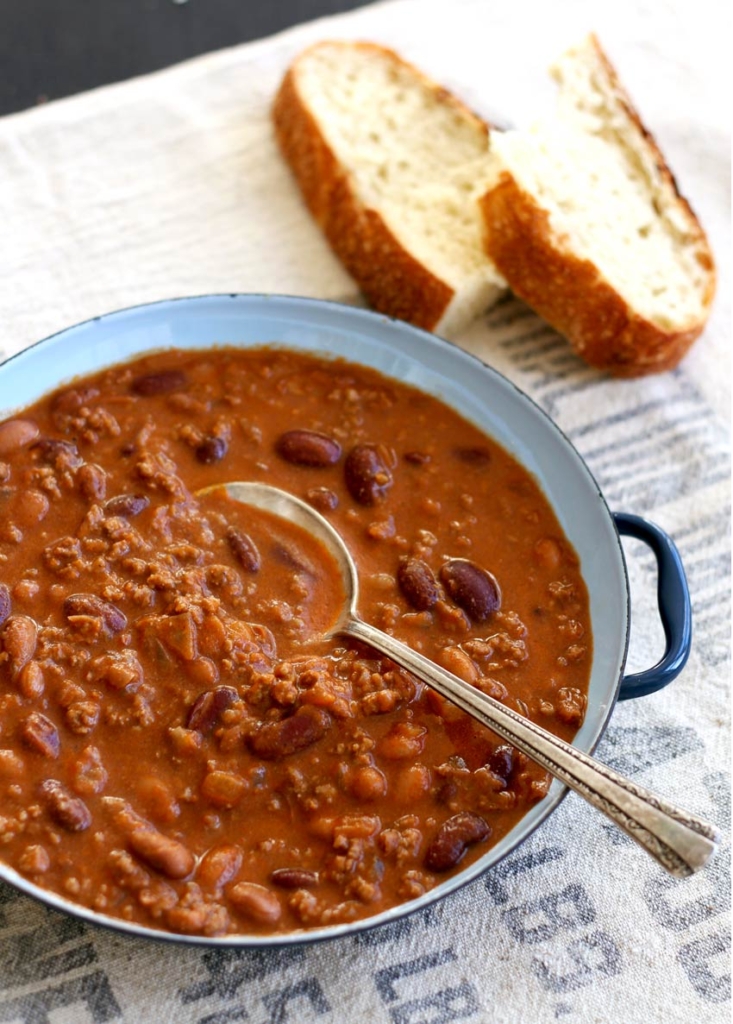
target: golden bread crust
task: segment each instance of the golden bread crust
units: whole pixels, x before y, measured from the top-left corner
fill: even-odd
[[[552,230],[547,212],[536,198],[519,184],[509,171],[502,172],[496,184],[479,200],[484,220],[486,252],[506,279],[511,290],[568,339],[584,361],[617,377],[637,377],[675,368],[705,327],[715,291],[715,265],[705,233],[686,199],[680,193],[674,177],[651,133],[647,130],[595,34],[588,37],[597,64],[606,81],[606,89],[613,95],[633,129],[639,133],[659,175],[660,189],[667,190],[686,226],[686,245],[693,249],[698,264],[707,277],[706,292],[702,297],[703,315],[669,331],[634,310],[591,260],[574,255],[569,243]]]
[[[274,102],[273,117],[278,144],[298,183],[309,210],[321,227],[333,250],[353,277],[375,310],[432,331],[439,323],[455,294],[454,289],[419,262],[399,241],[378,211],[365,206],[356,195],[349,170],[339,163],[298,89],[298,62],[309,55],[307,49],[288,70]],[[388,49],[372,43],[343,43],[381,54],[407,70],[441,102],[451,107],[488,137],[488,126],[452,95]]]
[[[480,199],[486,230],[486,251],[507,280],[513,292],[570,341],[578,354],[590,365],[620,377],[635,377],[669,370],[676,366],[702,331],[705,322],[694,322],[677,331],[666,331],[637,314],[606,280],[592,261],[575,256],[556,238],[549,223],[549,215],[530,194],[521,188],[511,174],[503,172],[497,184]]]

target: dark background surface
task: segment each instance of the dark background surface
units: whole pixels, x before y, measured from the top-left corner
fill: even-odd
[[[367,0],[182,0],[0,0],[0,116],[43,102],[158,69],[208,51],[270,35],[289,26],[323,16],[364,6]]]

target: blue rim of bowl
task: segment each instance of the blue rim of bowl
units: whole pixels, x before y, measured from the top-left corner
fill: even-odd
[[[51,908],[128,937],[195,947],[250,949],[299,946],[352,937],[373,928],[391,925],[423,910],[477,880],[500,863],[528,839],[560,805],[569,792],[568,787],[554,779],[550,792],[539,805],[535,819],[527,827],[525,815],[504,838],[512,837],[506,849],[492,859],[493,846],[467,868],[431,889],[416,899],[363,919],[311,930],[295,931],[267,936],[241,934],[207,937],[168,932],[106,916],[35,885],[6,865],[0,863],[0,880]],[[590,482],[613,528],[626,592],[626,628],[618,675],[606,709],[599,719],[586,752],[592,755],[603,735],[616,705],[628,655],[630,634],[631,604],[629,577],[621,539],[604,496],[587,464],[568,437],[538,403],[504,375],[455,343],[398,319],[370,310],[335,301],[275,293],[248,293],[224,292],[171,298],[136,304],[94,316],[59,330],[11,355],[0,364],[0,370],[11,362],[60,337],[96,323],[179,304],[196,304],[207,301],[272,302],[344,313],[366,323],[389,323],[399,331],[416,334],[433,347],[447,346],[460,359],[472,362],[510,388],[541,415],[549,430],[559,435]],[[148,351],[162,351],[154,348],[135,353],[134,359]],[[235,342],[221,347],[238,347]],[[350,360],[359,364],[358,356]]]

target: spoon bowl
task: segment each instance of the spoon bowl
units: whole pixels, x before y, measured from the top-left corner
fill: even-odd
[[[718,835],[710,824],[672,805],[631,781],[467,683],[392,636],[365,622],[358,615],[359,582],[357,568],[343,539],[325,517],[297,497],[267,484],[248,482],[228,482],[203,489],[198,495],[225,494],[231,499],[284,518],[309,533],[325,547],[338,566],[344,588],[345,600],[340,614],[328,634],[332,636],[348,636],[372,647],[415,676],[544,767],[547,771],[604,813],[674,876],[686,877],[703,867],[715,852]]]

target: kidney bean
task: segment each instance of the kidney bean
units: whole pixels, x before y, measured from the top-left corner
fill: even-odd
[[[278,542],[273,545],[271,551],[273,557],[281,564],[292,570],[309,575],[314,575],[314,569],[302,555],[294,548]]]
[[[122,494],[114,497],[105,503],[105,512],[109,515],[127,518],[135,517],[150,505],[150,500],[147,496],[140,494]]]
[[[79,468],[77,476],[77,485],[82,496],[89,501],[103,501],[106,493],[107,476],[104,470],[98,465],[91,463],[86,463]]]
[[[306,499],[317,511],[324,512],[331,511],[337,508],[339,504],[339,499],[337,494],[333,491],[324,487],[317,487],[309,489],[306,493]]]
[[[344,467],[346,485],[353,498],[362,505],[371,506],[382,502],[393,482],[392,475],[388,467],[385,454],[381,446],[370,444],[363,444],[353,447],[347,456]]]
[[[92,817],[84,801],[72,795],[60,781],[52,779],[47,779],[40,785],[40,792],[48,813],[54,822],[67,831],[74,832],[84,831],[91,825]]]
[[[469,560],[463,559],[451,559],[442,566],[439,573],[440,579],[451,599],[474,621],[482,622],[499,609],[501,602],[501,593],[498,583],[492,574]]]
[[[190,709],[186,721],[186,727],[204,733],[210,732],[219,720],[223,712],[239,699],[239,694],[234,687],[223,685],[206,691],[199,695]]]
[[[233,844],[223,844],[210,848],[204,855],[199,863],[196,873],[196,879],[199,884],[214,890],[219,889],[232,880],[240,870],[243,857],[241,849]]]
[[[42,460],[58,469],[67,470],[73,470],[78,468],[83,464],[83,460],[79,453],[76,445],[71,442],[55,439],[45,438],[33,443],[33,450],[38,452]]]
[[[477,468],[484,468],[491,462],[491,453],[487,448],[479,446],[472,447],[459,447],[454,450],[453,454],[459,461],[469,466]]]
[[[83,387],[79,388],[71,388],[58,393],[54,398],[52,404],[53,412],[64,415],[70,415],[78,411],[82,406],[87,404],[99,395],[98,389],[89,387]]]
[[[250,882],[240,882],[228,889],[227,897],[236,908],[254,921],[263,924],[274,924],[279,920],[282,910],[280,903],[276,895],[263,886]]]
[[[3,625],[10,615],[11,609],[11,604],[10,591],[6,584],[0,582],[0,626]]]
[[[228,526],[226,533],[226,538],[233,555],[245,571],[252,573],[259,572],[261,561],[257,547],[249,536],[233,526]]]
[[[405,461],[413,465],[420,466],[431,463],[432,457],[427,453],[419,451],[411,451],[405,453],[403,457]]]
[[[8,656],[11,669],[14,673],[19,672],[34,656],[37,644],[37,627],[34,620],[24,615],[13,615],[7,618],[2,630],[2,645]]]
[[[202,463],[207,465],[216,463],[222,460],[226,455],[228,451],[228,444],[225,438],[214,435],[208,435],[195,447],[195,454],[197,459]]]
[[[95,595],[89,594],[74,594],[66,597],[63,606],[64,615],[68,618],[79,616],[97,617],[101,619],[106,630],[113,634],[121,632],[127,624],[126,616],[114,605],[99,598]]]
[[[265,760],[277,760],[309,746],[318,741],[326,732],[330,724],[330,716],[324,711],[312,705],[303,705],[291,716],[276,722],[269,722],[262,725],[259,730],[248,738],[248,743],[251,749],[256,755]]]
[[[188,382],[186,375],[182,370],[168,369],[138,376],[133,379],[130,385],[130,390],[135,394],[145,397],[167,394],[184,388]]]
[[[8,455],[22,448],[26,447],[36,440],[39,434],[39,429],[36,423],[30,420],[16,419],[0,424],[0,456]]]
[[[20,730],[20,737],[25,745],[46,757],[54,759],[58,757],[60,749],[60,741],[57,728],[47,717],[38,712],[31,712],[22,723]]]
[[[322,468],[335,464],[341,456],[341,447],[337,441],[327,435],[309,430],[297,429],[286,432],[279,437],[275,446],[277,453],[288,462],[298,465],[316,468]]]
[[[195,858],[185,845],[176,840],[148,827],[142,827],[132,831],[128,838],[129,846],[135,854],[151,867],[172,879],[185,878],[194,870]]]
[[[460,812],[443,823],[430,843],[426,852],[425,863],[429,870],[439,872],[449,870],[458,864],[464,855],[468,846],[487,838],[491,830],[483,818],[471,812]]]
[[[270,876],[270,881],[274,884],[287,889],[312,888],[318,884],[319,877],[317,872],[305,869],[297,868],[280,868],[274,870]]]
[[[491,772],[507,782],[512,774],[514,757],[514,748],[508,745],[499,745],[487,757],[485,763]]]
[[[417,558],[408,557],[401,560],[397,573],[397,582],[401,591],[410,605],[418,611],[424,611],[430,609],[437,602],[439,595],[437,582],[430,566],[422,560]]]

